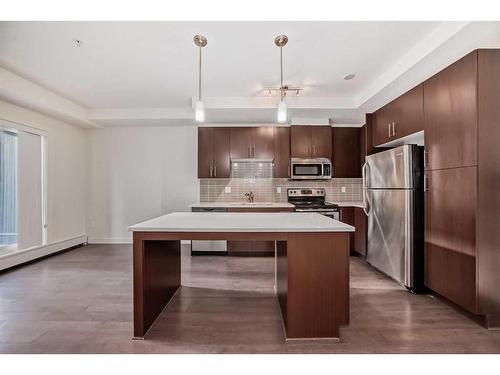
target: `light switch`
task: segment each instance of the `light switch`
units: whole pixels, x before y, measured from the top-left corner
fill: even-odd
[[[276,187],[276,193],[281,194],[281,187]]]
[[[346,187],[344,186],[341,187],[341,192],[344,193],[346,193]]]
[[[224,188],[225,193],[231,193],[231,186],[225,186],[225,190]]]

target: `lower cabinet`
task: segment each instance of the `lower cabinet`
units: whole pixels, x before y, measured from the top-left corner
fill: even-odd
[[[367,248],[367,217],[363,209],[364,208],[356,207],[354,209],[354,225],[355,229],[354,238],[354,245],[350,248],[354,251],[363,256],[366,256]]]
[[[354,225],[354,208],[352,207],[342,207],[340,210],[340,221],[341,221],[349,225],[355,226]],[[349,236],[349,242],[350,250],[353,250],[354,246],[354,240],[355,238],[354,233],[351,232]]]
[[[429,171],[426,171],[427,187],[425,194],[425,285],[429,288],[453,302],[474,313],[478,312],[476,273],[476,231],[477,167],[464,167]]]
[[[228,255],[233,256],[274,256],[275,252],[275,241],[227,241],[227,247]],[[256,207],[254,208],[251,207],[247,208],[229,208],[226,212],[249,212],[253,213],[266,212],[291,212],[295,210],[292,208],[268,208]]]
[[[355,227],[355,232],[350,234],[350,250],[355,252],[363,256],[367,256],[366,255],[367,218],[363,209],[358,207],[343,207],[340,209],[341,213],[340,217],[342,222],[351,225]]]

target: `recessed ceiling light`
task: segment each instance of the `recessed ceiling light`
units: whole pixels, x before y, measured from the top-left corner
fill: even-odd
[[[75,46],[80,47],[82,46],[83,42],[82,40],[78,39],[74,39],[73,41],[75,45]]]
[[[353,73],[349,74],[348,73],[345,77],[344,75],[344,80],[352,80],[355,76],[355,74]]]

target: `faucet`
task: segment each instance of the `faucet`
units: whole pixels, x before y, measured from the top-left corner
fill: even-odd
[[[248,203],[253,203],[254,199],[254,196],[252,191],[245,193],[244,195]]]

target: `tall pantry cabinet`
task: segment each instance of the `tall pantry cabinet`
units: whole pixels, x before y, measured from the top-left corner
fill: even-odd
[[[485,317],[485,323],[492,328],[500,326],[500,127],[500,50],[475,50],[423,83],[424,99],[425,157],[425,282],[427,287],[471,312]]]

